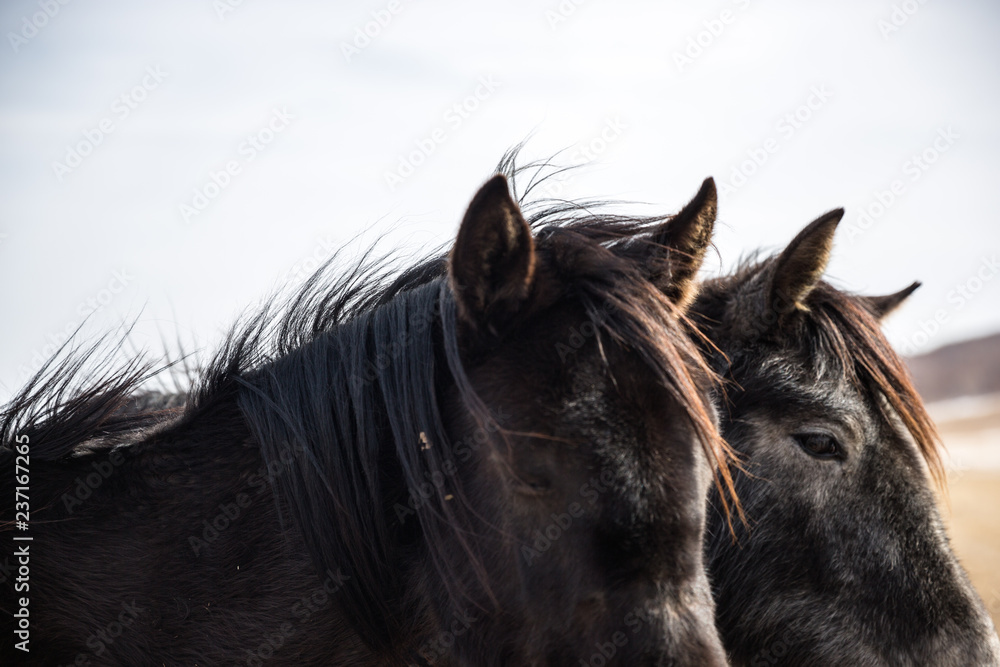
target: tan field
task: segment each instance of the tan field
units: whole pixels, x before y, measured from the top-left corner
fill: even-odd
[[[991,397],[953,401],[930,406],[949,454],[948,497],[942,504],[943,515],[948,523],[954,548],[993,617],[995,625],[1000,626],[1000,395]]]
[[[955,550],[984,601],[989,608],[996,626],[1000,627],[1000,511],[1000,471],[968,471],[959,476],[950,475],[949,480],[951,502],[950,517],[950,532]],[[949,514],[947,507],[944,514]]]

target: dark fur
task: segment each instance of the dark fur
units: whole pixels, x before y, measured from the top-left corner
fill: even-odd
[[[652,276],[670,276],[669,262],[680,262],[656,242],[666,221],[549,215],[530,248],[521,242],[494,249],[488,279],[471,301],[462,280],[480,280],[469,270],[445,278],[437,259],[393,277],[379,261],[364,263],[335,281],[317,273],[280,316],[266,310],[233,331],[179,413],[175,400],[134,393],[146,371],[137,364],[88,384],[79,372],[99,351],[51,365],[40,380],[9,404],[0,423],[2,468],[13,469],[13,438],[27,435],[31,443],[31,663],[381,665],[415,663],[576,665],[612,645],[611,665],[723,664],[701,554],[705,491],[719,461],[727,482],[726,450],[714,428],[709,377],[678,311]],[[538,537],[577,503],[584,509],[542,550]],[[101,479],[81,503],[65,501],[90,473]],[[4,554],[10,555],[11,506],[1,511]],[[4,665],[18,658],[8,629],[0,637]],[[214,538],[203,523],[239,511]],[[15,603],[8,581],[0,605],[8,623]],[[594,476],[606,476],[593,504],[584,492]],[[497,185],[476,207],[504,204]],[[0,479],[0,492],[12,497],[11,473]],[[487,306],[503,296],[502,320]],[[129,623],[106,643],[99,633]]]
[[[732,275],[705,282],[691,314],[716,347],[706,350],[726,382],[721,411],[722,433],[742,458],[744,471],[737,473],[737,490],[750,526],[738,525],[734,542],[720,513],[710,513],[707,558],[717,606],[718,626],[733,665],[934,665],[965,666],[997,664],[1000,648],[988,615],[949,546],[932,491],[932,479],[943,480],[937,435],[902,362],[883,337],[877,319],[913,291],[876,299],[851,296],[819,280],[828,258],[835,222],[828,214],[812,225],[778,258],[748,262]],[[834,434],[844,447],[843,456],[826,459],[810,456],[793,435],[817,432]],[[794,265],[795,276],[781,273]]]

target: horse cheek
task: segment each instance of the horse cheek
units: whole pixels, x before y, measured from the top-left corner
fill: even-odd
[[[626,615],[624,620],[626,627],[630,629],[633,634],[637,634],[641,627],[641,622],[636,616],[634,612],[630,611]]]
[[[589,483],[585,483],[581,489],[580,494],[583,498],[587,499],[592,506],[595,506],[599,500],[599,495],[596,489],[593,488]]]

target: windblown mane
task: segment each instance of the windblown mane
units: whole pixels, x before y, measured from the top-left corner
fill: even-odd
[[[798,312],[798,331],[782,333],[783,340],[793,340],[804,349],[806,358],[818,365],[832,360],[836,367],[834,373],[843,373],[846,379],[873,398],[883,397],[907,429],[924,459],[935,482],[943,488],[945,474],[942,459],[942,445],[936,429],[914,385],[906,364],[894,350],[882,332],[880,324],[863,299],[820,281],[808,297],[808,310]],[[710,281],[705,292],[712,295],[729,294],[744,284],[759,289],[775,259],[758,260],[755,255],[742,262],[734,274]],[[744,357],[754,356],[752,351],[730,353],[729,363],[735,365]]]
[[[397,629],[385,624],[399,618],[396,604],[404,589],[400,571],[386,565],[395,561],[401,543],[418,539],[438,571],[438,584],[460,605],[479,598],[472,589],[490,594],[484,561],[499,533],[490,535],[456,476],[439,473],[458,468],[457,443],[451,441],[441,418],[441,387],[454,383],[464,404],[484,428],[501,431],[473,391],[458,353],[454,300],[447,284],[443,258],[435,258],[396,277],[382,279],[383,290],[330,287],[317,275],[273,327],[264,318],[231,337],[229,349],[218,357],[192,409],[226,387],[237,387],[240,408],[267,461],[276,460],[284,447],[303,452],[293,474],[283,475],[277,483],[320,568],[341,566],[352,578],[341,594],[365,640],[376,646]],[[698,367],[711,376],[682,326],[668,324],[681,318],[671,302],[641,274],[636,262],[647,253],[630,237],[655,226],[654,219],[583,218],[577,215],[543,226],[536,217],[538,248],[571,248],[587,269],[574,277],[578,296],[596,330],[639,355],[684,409],[707,455],[719,464],[722,497],[730,490],[728,448],[717,435],[714,421],[700,397],[703,391],[689,369]],[[414,522],[396,526],[391,513],[374,513],[371,508],[406,506],[408,489],[418,489],[437,475],[431,498],[418,502]],[[463,581],[466,563],[472,563],[480,581]]]
[[[357,630],[373,647],[386,646],[400,623],[404,581],[392,565],[402,549],[425,548],[437,572],[438,582],[458,604],[480,586],[489,595],[483,547],[500,536],[487,534],[457,476],[439,474],[457,463],[456,452],[443,423],[440,404],[442,388],[451,384],[482,426],[494,421],[473,391],[458,353],[455,303],[447,284],[445,257],[437,255],[401,272],[370,253],[339,277],[331,278],[332,259],[281,307],[269,306],[235,326],[187,399],[181,420],[208,419],[219,401],[235,400],[266,463],[274,461],[290,448],[298,453],[291,471],[277,478],[277,494],[303,535],[319,571],[340,567],[351,577],[340,594]],[[647,279],[649,233],[669,217],[639,218],[596,214],[580,203],[563,202],[528,211],[541,251],[568,252],[575,258],[574,292],[598,332],[637,354],[682,407],[708,457],[718,464],[717,484],[723,497],[733,494],[728,448],[719,436],[691,368],[713,377],[692,343],[682,313]],[[81,381],[81,369],[103,350],[96,346],[45,368],[0,414],[2,449],[9,453],[15,434],[37,435],[43,449],[31,452],[43,461],[67,457],[84,442],[140,439],[143,428],[164,421],[164,411],[147,409],[133,394],[151,372],[139,360],[121,368],[106,367],[96,381]],[[432,499],[417,504],[415,519],[395,522],[392,508],[437,473]],[[469,582],[461,574],[471,560],[479,582]],[[519,173],[509,155],[500,169]]]
[[[55,460],[65,456],[84,443],[94,441],[107,445],[121,441],[126,441],[145,428],[162,420],[165,414],[159,409],[136,411],[127,409],[133,393],[149,379],[168,368],[169,364],[157,367],[137,356],[121,364],[119,352],[127,335],[127,330],[117,342],[105,336],[85,348],[74,347],[72,336],[0,411],[0,455],[11,452],[15,437],[27,436],[31,445],[31,456],[38,460]]]
[[[864,306],[862,301],[825,283],[821,283],[813,294],[814,311],[810,318],[825,339],[826,347],[833,352],[841,366],[849,371],[851,379],[881,393],[906,427],[924,458],[935,482],[943,487],[945,480],[940,437],[914,385],[907,366],[887,341],[875,316]]]

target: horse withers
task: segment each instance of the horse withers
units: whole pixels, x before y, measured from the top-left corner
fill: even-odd
[[[904,366],[879,329],[879,321],[918,286],[884,297],[855,297],[821,281],[842,211],[836,210],[809,224],[778,256],[745,264],[733,274],[705,282],[690,314],[713,345],[705,347],[715,369],[726,381],[719,408],[724,436],[742,459],[742,471],[736,474],[738,494],[749,521],[733,538],[721,514],[711,512],[706,551],[716,602],[719,629],[733,665],[941,665],[969,667],[1000,664],[1000,643],[987,612],[952,551],[936,505],[933,480],[944,481],[937,435]]]
[[[138,364],[80,379],[99,358],[73,355],[51,365],[5,408],[0,425],[0,462],[13,469],[15,441],[31,444],[31,511],[30,654],[18,650],[8,630],[0,638],[0,662],[45,664],[544,665],[724,665],[702,558],[704,498],[715,469],[723,487],[729,468],[711,404],[711,377],[681,320],[714,221],[714,199],[702,192],[676,220],[633,221],[584,216],[531,229],[498,176],[473,197],[447,262],[431,262],[394,276],[377,263],[358,266],[333,282],[318,273],[278,316],[266,310],[235,329],[181,407],[162,410],[135,397],[145,374]],[[0,530],[6,550],[15,517],[5,503]],[[18,602],[5,584],[0,607],[9,620]],[[11,474],[2,476],[0,492],[13,498]]]

